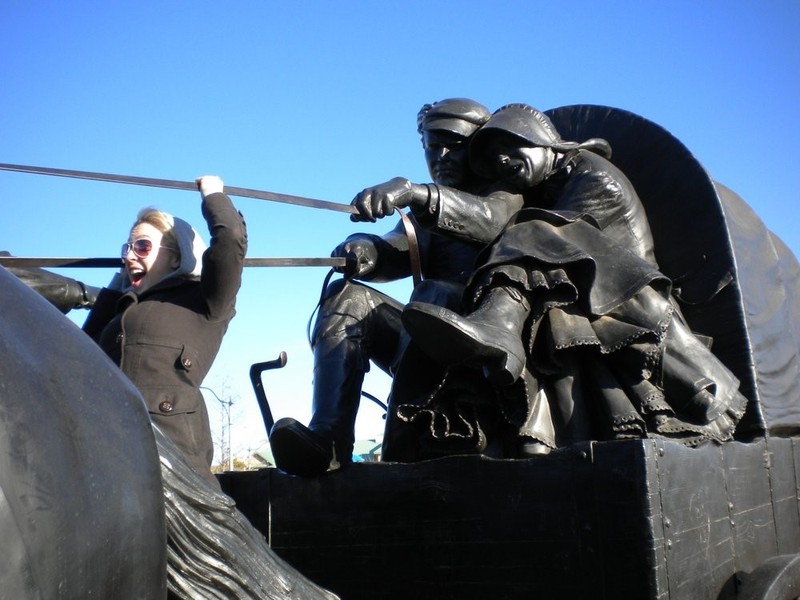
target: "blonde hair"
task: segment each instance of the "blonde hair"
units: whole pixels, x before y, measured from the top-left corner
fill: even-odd
[[[162,244],[181,255],[178,241],[174,231],[174,217],[168,213],[159,210],[152,207],[148,207],[140,210],[137,216],[136,222],[132,226],[131,230],[137,226],[144,223],[148,224],[152,226],[163,234]]]

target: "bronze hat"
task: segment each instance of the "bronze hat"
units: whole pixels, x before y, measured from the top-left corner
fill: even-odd
[[[418,114],[417,121],[418,131],[421,135],[424,130],[441,130],[453,132],[469,138],[478,128],[489,120],[491,113],[484,105],[467,98],[451,98],[424,105]]]
[[[488,154],[490,141],[503,137],[518,142],[523,146],[546,147],[561,152],[585,148],[609,159],[611,152],[607,141],[597,138],[593,138],[582,143],[564,141],[547,115],[529,105],[521,103],[515,103],[504,106],[497,110],[472,138],[470,145],[470,159],[472,169],[481,176],[490,177],[494,176],[494,166],[492,158]]]

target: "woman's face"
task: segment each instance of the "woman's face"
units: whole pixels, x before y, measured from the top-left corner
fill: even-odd
[[[148,223],[140,223],[132,229],[129,238],[128,244],[123,250],[123,261],[133,289],[140,294],[178,268],[180,264],[179,252],[175,249],[162,246],[163,234],[156,228]],[[149,241],[149,252],[147,249]]]
[[[495,158],[495,163],[498,175],[503,180],[514,186],[518,191],[524,191],[544,181],[550,171],[550,152],[548,148],[540,147],[530,147],[508,146],[500,144],[493,146],[492,153]]]

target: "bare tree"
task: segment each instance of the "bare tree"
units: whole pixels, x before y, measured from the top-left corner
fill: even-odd
[[[227,383],[223,383],[219,394],[211,388],[206,386],[200,386],[200,389],[210,393],[219,405],[220,409],[220,432],[218,438],[214,440],[214,447],[219,449],[219,461],[212,468],[213,471],[234,471],[234,462],[232,446],[231,409],[238,397],[232,396],[229,391],[229,387]]]

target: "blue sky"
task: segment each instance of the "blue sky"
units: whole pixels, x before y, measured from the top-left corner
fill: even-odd
[[[683,141],[715,179],[737,192],[796,253],[800,247],[800,180],[794,166],[793,142],[800,139],[800,3],[788,1],[569,2],[407,0],[403,2],[308,1],[302,2],[197,0],[117,2],[3,0],[0,11],[0,162],[184,180],[216,173],[228,184],[348,203],[360,189],[400,175],[415,181],[429,180],[415,127],[416,113],[423,103],[454,96],[471,96],[493,110],[510,102],[526,102],[542,109],[581,103],[621,107],[657,122]],[[234,401],[234,451],[255,447],[266,437],[246,373],[251,363],[275,358],[282,349],[290,355],[287,367],[264,378],[275,415],[309,418],[311,361],[305,326],[317,300],[325,268],[267,268],[247,270],[235,317],[216,365],[204,384]],[[199,194],[4,172],[0,171],[4,199],[0,228],[0,248],[21,256],[115,256],[139,207],[152,205],[183,217],[205,232],[199,209]],[[251,257],[325,257],[341,239],[356,231],[385,232],[396,223],[352,224],[344,214],[235,198],[249,225]],[[365,401],[358,425],[359,438],[381,433],[380,410]],[[105,270],[69,272],[94,285],[104,285],[113,274]],[[372,372],[364,389],[381,396],[388,390],[388,378]],[[386,291],[400,298],[408,297],[409,284],[387,285]],[[209,396],[212,421],[219,423],[219,412]],[[71,319],[80,324],[86,313],[76,312]]]

